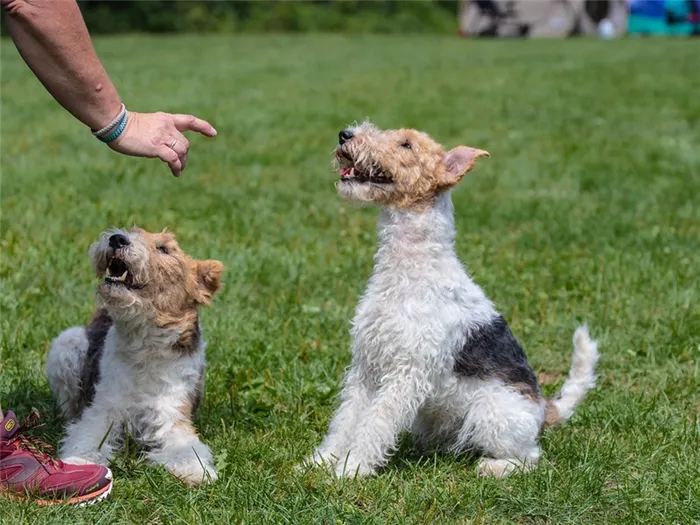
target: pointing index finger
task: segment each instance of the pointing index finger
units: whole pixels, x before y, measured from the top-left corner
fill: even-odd
[[[206,136],[213,137],[217,135],[216,129],[209,123],[192,115],[180,114],[175,114],[173,117],[176,128],[181,132],[188,131],[194,131],[202,134]]]

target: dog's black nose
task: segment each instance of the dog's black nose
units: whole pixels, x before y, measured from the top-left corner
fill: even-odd
[[[109,244],[112,249],[116,250],[125,246],[129,245],[130,243],[129,239],[123,234],[118,233],[110,236],[109,240]]]
[[[350,130],[347,129],[343,130],[339,133],[339,144],[342,145],[346,142],[353,138],[354,134]]]

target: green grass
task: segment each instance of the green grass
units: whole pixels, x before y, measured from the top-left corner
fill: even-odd
[[[121,454],[113,464],[116,481],[112,499],[91,509],[49,508],[1,501],[0,512],[7,523],[138,523],[142,524],[283,523],[620,523],[700,523],[700,206],[700,80],[697,46],[688,40],[466,42],[454,38],[357,36],[187,37],[98,39],[97,48],[129,108],[189,112],[211,119],[220,132],[215,140],[195,137],[185,177],[175,180],[160,162],[121,157],[105,148],[49,98],[6,40],[2,42],[2,405],[24,415],[35,405],[48,423],[39,433],[55,445],[63,432],[42,368],[50,341],[64,328],[86,321],[92,309],[95,284],[86,251],[104,228],[136,223],[148,229],[173,228],[185,249],[197,257],[216,257],[227,264],[224,290],[203,317],[209,363],[205,399],[196,425],[216,455],[222,479],[211,486],[194,491],[132,454]],[[349,361],[349,320],[373,265],[375,209],[350,206],[336,198],[329,162],[338,131],[347,123],[369,116],[381,127],[417,126],[449,147],[464,143],[490,150],[491,156],[455,190],[459,255],[507,318],[537,371],[546,373],[545,393],[555,392],[568,371],[573,329],[587,319],[602,351],[599,385],[567,425],[543,436],[544,458],[536,472],[502,481],[477,479],[472,462],[439,455],[421,457],[407,438],[385,472],[371,479],[333,482],[318,472],[296,473],[293,468],[321,439],[333,410],[341,373]]]

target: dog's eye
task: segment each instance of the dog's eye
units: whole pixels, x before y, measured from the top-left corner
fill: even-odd
[[[167,255],[169,252],[167,248],[168,247],[162,246],[158,246],[157,249],[162,253]]]
[[[410,142],[407,141],[403,143],[402,142],[401,147],[408,149],[411,149],[411,145]]]

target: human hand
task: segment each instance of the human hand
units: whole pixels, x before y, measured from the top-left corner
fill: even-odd
[[[170,114],[161,112],[153,113],[141,113],[129,112],[129,118],[126,128],[118,138],[107,145],[114,150],[125,155],[152,158],[159,158],[168,164],[174,176],[179,177],[186,166],[189,148],[189,142],[182,133],[186,131],[195,131],[209,137],[216,137],[217,131],[209,123],[191,115],[179,114]]]

